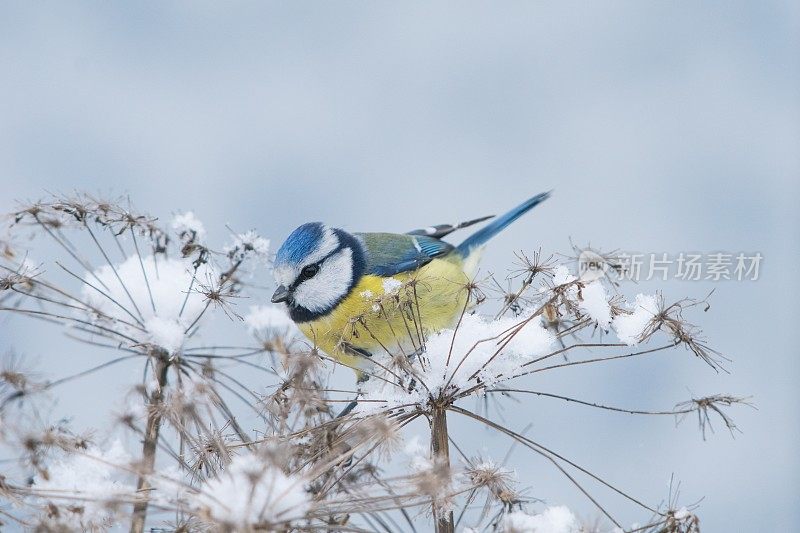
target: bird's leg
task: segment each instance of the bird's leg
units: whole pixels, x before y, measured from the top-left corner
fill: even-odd
[[[357,380],[357,387],[359,391],[356,395],[356,398],[349,402],[336,417],[338,419],[346,416],[356,407],[358,402],[358,398],[361,394],[360,388],[362,384],[369,380],[369,375],[366,373],[360,373],[360,374]]]
[[[415,358],[420,357],[420,359],[425,352],[425,347],[420,347],[412,353],[407,356],[409,364],[413,364]],[[411,376],[409,384],[406,390],[409,393],[413,392],[417,386],[417,382],[415,378]]]
[[[416,388],[417,384],[417,380],[413,377],[413,373],[409,373],[409,382],[407,387],[404,381],[401,377],[399,385],[405,388],[406,392],[409,393],[413,392]],[[413,352],[405,356],[410,366],[414,361],[417,357],[421,358],[425,351],[424,347],[419,347]]]
[[[409,363],[413,363],[414,359],[419,356],[421,356],[423,352],[424,354],[424,350],[422,347],[418,348],[413,352],[407,355],[407,360],[408,358]]]
[[[427,349],[423,346],[421,346],[411,353],[407,355],[408,362],[413,364],[414,360],[418,358],[420,359],[420,364],[424,365],[425,361],[422,359]]]
[[[357,399],[354,399],[346,405],[344,409],[336,416],[337,419],[340,418],[347,416],[357,405]]]

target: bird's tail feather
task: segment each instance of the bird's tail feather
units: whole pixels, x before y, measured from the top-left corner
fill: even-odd
[[[548,198],[552,192],[548,191],[534,196],[505,214],[497,218],[487,225],[469,237],[456,247],[456,252],[466,259],[475,249],[480,247],[497,234],[525,213]]]

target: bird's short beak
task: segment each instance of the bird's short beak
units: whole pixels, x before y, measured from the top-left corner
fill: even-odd
[[[289,289],[282,285],[280,285],[276,290],[272,296],[271,301],[274,303],[286,302],[289,298],[291,293]]]

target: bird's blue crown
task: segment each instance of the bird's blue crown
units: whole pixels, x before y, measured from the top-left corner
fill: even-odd
[[[299,264],[312,253],[320,247],[325,236],[325,225],[319,222],[310,222],[300,226],[291,233],[280,247],[276,255],[275,261],[275,265],[294,265]]]

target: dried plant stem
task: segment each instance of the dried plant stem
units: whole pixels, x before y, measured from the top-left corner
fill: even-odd
[[[449,437],[447,424],[446,407],[437,405],[433,407],[431,415],[431,445],[433,453],[433,460],[438,462],[440,461],[449,467],[450,463],[449,452]],[[433,511],[436,522],[436,533],[454,533],[454,516],[452,511],[443,511],[438,509],[435,502],[433,506]]]
[[[143,443],[142,458],[139,475],[137,482],[137,492],[142,498],[134,505],[130,533],[143,533],[148,509],[150,487],[147,477],[154,469],[156,455],[163,412],[164,390],[167,385],[168,372],[170,363],[167,353],[159,354],[156,363],[156,373],[158,386],[152,392],[148,400],[148,415]]]

